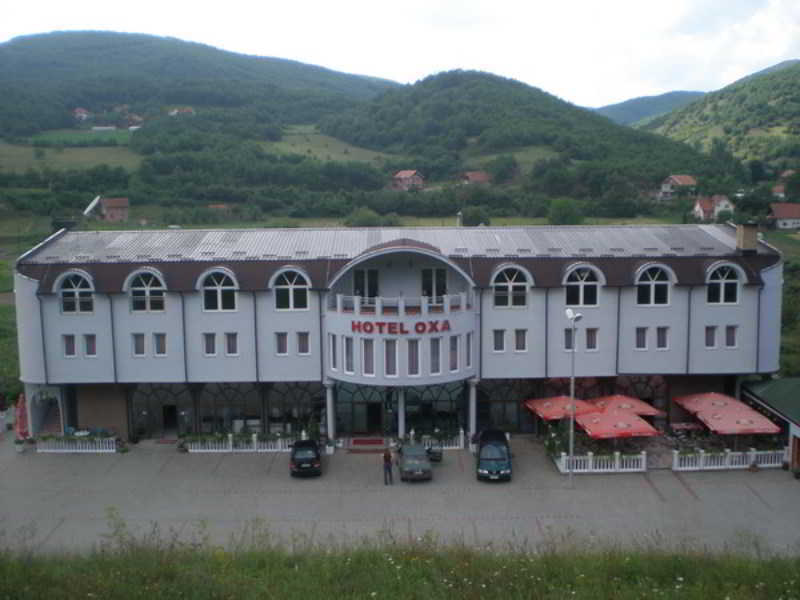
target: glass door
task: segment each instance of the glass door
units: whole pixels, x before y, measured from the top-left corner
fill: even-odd
[[[362,306],[374,306],[375,302],[375,298],[379,295],[379,273],[377,269],[356,269],[354,272],[354,278],[353,295],[362,297]]]
[[[447,271],[443,268],[426,268],[422,270],[422,295],[428,298],[430,305],[436,306],[440,306],[444,304],[444,300],[443,296],[447,294]]]

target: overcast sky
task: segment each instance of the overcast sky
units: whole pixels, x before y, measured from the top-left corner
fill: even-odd
[[[800,58],[800,0],[514,0],[407,0],[399,4],[380,0],[284,1],[166,2],[143,0],[131,3],[88,0],[78,3],[55,0],[29,0],[17,3],[0,18],[0,42],[22,35],[59,30],[108,30],[147,33],[200,42],[235,52],[292,59],[341,71],[385,78],[408,84],[434,73],[457,68],[482,70],[517,79],[579,105],[597,107],[633,98],[678,90],[711,91],[783,60]]]

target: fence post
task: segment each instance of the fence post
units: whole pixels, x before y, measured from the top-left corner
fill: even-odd
[[[614,454],[614,471],[619,472],[621,468],[621,456],[619,451],[615,451]]]
[[[645,450],[644,449],[641,453],[641,470],[643,471],[647,471],[647,455]]]
[[[593,452],[589,451],[587,454],[588,458],[588,463],[587,467],[590,472],[593,472],[595,467],[594,460],[594,456]],[[574,466],[573,469],[574,471]]]
[[[233,435],[232,433],[228,433],[228,451],[231,452],[233,451]]]
[[[412,441],[412,444],[415,440],[415,429],[412,428],[409,433],[411,443]]]
[[[705,452],[702,448],[699,451],[699,465],[701,469],[705,469],[706,467],[706,461]]]
[[[254,433],[251,435],[253,451],[257,452],[258,449],[257,444],[257,435],[258,434]]]
[[[679,470],[679,451],[673,449],[672,452],[673,456],[672,465],[672,470],[675,471]]]
[[[725,453],[725,467],[729,468],[731,464],[731,450],[727,448],[724,449]]]
[[[465,433],[463,427],[459,429],[459,450],[463,450],[465,446]]]
[[[756,449],[754,448],[749,448],[748,455],[748,466],[751,466],[757,464],[757,460]]]
[[[568,471],[569,470],[567,465],[566,464],[566,453],[562,452],[561,451],[560,464],[560,471],[563,473]]]
[[[305,429],[304,429],[302,430],[301,431],[301,440],[306,440],[307,438],[307,434]]]

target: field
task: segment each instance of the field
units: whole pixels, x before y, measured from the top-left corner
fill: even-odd
[[[270,152],[300,154],[311,156],[323,161],[337,161],[346,162],[350,161],[367,162],[377,166],[386,158],[397,156],[357,147],[317,132],[315,125],[294,125],[286,127],[282,140],[276,142],[266,142],[262,144],[265,150]]]
[[[51,148],[36,148],[32,146],[11,144],[0,142],[0,170],[22,172],[31,168],[38,169],[45,167],[53,169],[85,169],[102,164],[106,164],[112,167],[122,167],[130,171],[137,169],[141,161],[141,157],[125,147]],[[37,150],[41,157],[37,159]]]
[[[75,144],[84,144],[88,145],[97,144],[106,144],[111,141],[119,145],[127,145],[130,141],[132,133],[126,129],[121,129],[113,131],[99,131],[68,129],[45,131],[31,137],[31,143],[42,142],[55,145],[62,144],[66,145]]]

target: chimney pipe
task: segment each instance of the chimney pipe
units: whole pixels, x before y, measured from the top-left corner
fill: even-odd
[[[749,222],[737,225],[736,232],[736,245],[737,251],[743,255],[749,255],[756,254],[758,242],[758,225],[754,222]]]
[[[460,209],[456,215],[457,219],[457,226],[462,228],[463,224],[463,215],[461,210]]]

